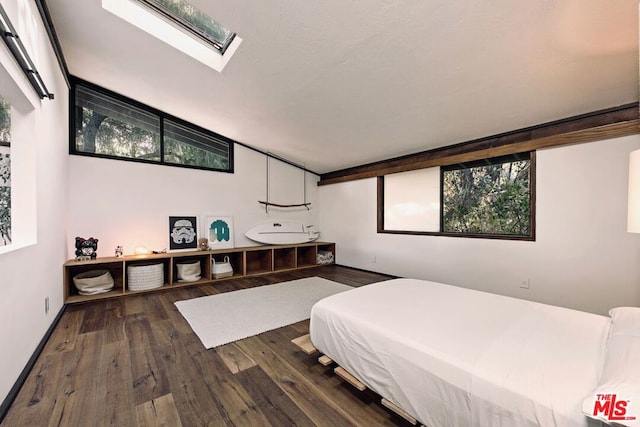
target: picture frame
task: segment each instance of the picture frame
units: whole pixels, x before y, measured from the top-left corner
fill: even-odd
[[[202,221],[202,235],[200,236],[207,238],[209,242],[209,249],[213,250],[215,249],[234,248],[234,241],[233,216],[216,215],[206,215]]]
[[[169,216],[168,241],[169,239],[169,250],[173,251],[178,250],[194,250],[198,249],[197,216]]]

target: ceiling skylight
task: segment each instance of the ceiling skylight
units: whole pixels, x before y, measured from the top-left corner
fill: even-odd
[[[168,44],[216,70],[221,72],[242,41],[238,36],[184,0],[102,0],[102,7],[110,12]]]
[[[148,6],[168,19],[210,42],[223,53],[235,35],[235,34],[186,1],[182,0],[137,0]]]

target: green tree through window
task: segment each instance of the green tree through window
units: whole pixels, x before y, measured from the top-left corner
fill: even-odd
[[[135,160],[162,164],[231,172],[233,168],[232,160],[233,142],[221,136],[186,122],[178,120],[158,111],[134,101],[91,85],[75,83],[73,92],[75,107],[75,113],[72,119],[75,132],[71,152],[75,154],[87,154],[112,158]]]
[[[530,232],[530,160],[497,159],[478,164],[473,164],[466,167],[450,167],[442,169],[442,189],[443,195],[442,232],[501,235],[511,235],[528,236]]]
[[[535,240],[535,151],[530,151],[454,164],[447,164],[447,159],[443,159],[443,165],[397,173],[392,173],[378,178],[378,214],[377,229],[379,233],[437,235],[514,240]]]

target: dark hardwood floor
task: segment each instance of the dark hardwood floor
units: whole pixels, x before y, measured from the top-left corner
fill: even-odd
[[[388,276],[333,265],[255,277],[234,279],[210,285],[181,288],[135,296],[69,306],[58,324],[4,420],[2,426],[263,426],[387,426],[408,425],[404,420],[380,405],[378,396],[369,391],[359,392],[333,374],[333,366],[325,367],[316,362],[318,355],[306,355],[289,341],[308,332],[308,320],[213,349],[206,350],[173,303],[176,301],[317,275],[355,287],[387,279]]]

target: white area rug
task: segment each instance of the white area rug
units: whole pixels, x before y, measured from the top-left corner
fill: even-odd
[[[312,277],[292,281],[235,291],[209,296],[174,302],[177,307],[206,348],[212,348],[304,320],[309,318],[312,306],[322,298],[354,288],[353,287],[318,277]]]

